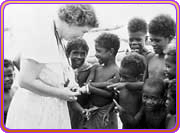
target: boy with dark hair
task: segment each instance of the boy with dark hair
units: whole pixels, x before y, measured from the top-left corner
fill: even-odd
[[[151,57],[151,58],[148,63],[148,73],[147,71],[148,77],[159,77],[163,79],[165,78],[164,69],[165,68],[164,53],[167,46],[171,41],[174,37],[176,32],[176,24],[175,22],[170,16],[162,14],[163,15],[160,15],[151,20],[149,24],[149,28],[150,40],[152,43],[153,48],[155,52],[155,55]]]
[[[131,49],[132,52],[136,52],[145,57],[146,62],[148,62],[150,57],[154,54],[152,53],[145,48],[145,44],[147,39],[147,24],[145,20],[141,18],[134,18],[130,20],[128,24],[129,43],[129,45]],[[142,89],[143,81],[146,77],[146,74],[142,74],[142,79],[137,82],[132,83],[132,82],[120,83],[109,86],[110,87],[114,87],[120,89],[128,86],[129,90],[130,88],[136,90]],[[146,69],[148,69],[148,66],[146,66]],[[148,63],[145,64],[148,65]]]
[[[116,129],[118,128],[117,123],[117,118],[115,113],[111,111],[110,111],[108,116],[110,116],[105,120],[104,121],[104,117],[107,111],[111,105],[112,103],[113,95],[112,90],[106,88],[107,86],[113,82],[117,82],[118,78],[119,80],[119,76],[118,74],[119,68],[116,63],[115,60],[116,55],[118,51],[120,44],[119,39],[116,35],[109,33],[102,33],[95,41],[95,45],[96,55],[95,55],[98,60],[100,65],[98,65],[92,69],[91,73],[88,78],[87,82],[89,82],[86,86],[86,87],[81,90],[82,92],[91,94],[90,95],[90,105],[87,111],[88,111],[89,115],[84,124],[84,128],[87,129]]]
[[[165,105],[166,95],[166,91],[163,80],[158,78],[151,78],[146,80],[144,85],[143,87],[142,96],[142,100],[143,104],[141,108],[138,113],[134,116],[128,113],[128,110],[125,109],[114,100],[114,102],[116,105],[120,115],[120,117],[124,124],[125,124],[130,128],[132,128],[137,129],[135,128],[142,129],[165,129],[166,111]]]
[[[4,123],[6,123],[6,119],[9,106],[13,95],[11,91],[12,83],[13,85],[14,75],[14,68],[13,64],[10,60],[6,59],[4,59]]]
[[[127,82],[131,83],[135,83],[140,81],[142,80],[142,76],[144,73],[146,65],[145,62],[145,58],[141,55],[137,53],[133,52],[134,53],[129,53],[129,55],[125,56],[122,61],[121,64],[119,72],[120,78],[120,83]],[[120,94],[118,94],[119,98],[117,99],[119,104],[127,111],[127,113],[133,116],[138,112],[141,106],[141,88],[137,89],[132,89],[132,87],[124,86],[120,88],[119,87],[116,91]],[[128,129],[126,128],[131,128],[131,127],[122,121],[123,123],[123,128]]]
[[[132,51],[138,52],[140,54],[146,57],[151,53],[152,52],[150,52],[145,48],[145,44],[147,39],[147,24],[145,20],[141,18],[134,18],[130,20],[128,24],[129,41],[129,45]]]
[[[76,81],[79,85],[81,87],[83,86],[87,79],[89,75],[91,67],[92,66],[85,61],[89,50],[89,48],[86,41],[83,39],[76,39],[69,42],[68,43],[66,49],[66,54],[70,61],[71,65],[75,72],[75,75]],[[71,123],[72,129],[78,129],[83,128],[82,125],[83,115],[82,113],[87,106],[88,104],[89,99],[88,95],[84,94],[78,96],[77,102],[69,102],[68,105],[70,113]]]

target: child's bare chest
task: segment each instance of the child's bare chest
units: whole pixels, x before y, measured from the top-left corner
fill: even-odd
[[[153,57],[150,61],[148,65],[149,78],[150,77],[159,77],[164,78],[165,74],[164,76],[165,63],[164,59],[155,57]]]

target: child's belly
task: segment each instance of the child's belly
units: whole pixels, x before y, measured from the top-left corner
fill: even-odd
[[[119,98],[119,103],[122,107],[126,109],[126,111],[127,111],[133,115],[134,115],[139,111],[141,104],[141,97],[140,93],[131,92],[126,89],[124,89],[120,91]]]
[[[91,103],[95,106],[101,107],[111,103],[112,101],[112,99],[110,98],[106,98],[96,95],[92,95],[91,98]]]

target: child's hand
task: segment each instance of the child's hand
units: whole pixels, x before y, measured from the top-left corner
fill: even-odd
[[[115,111],[119,111],[117,112],[121,113],[125,111],[123,107],[119,105],[115,99],[113,99],[114,104],[115,102],[116,108],[115,106]]]
[[[88,120],[90,119],[90,115],[91,115],[90,111],[88,109],[84,109],[82,112],[82,116]]]

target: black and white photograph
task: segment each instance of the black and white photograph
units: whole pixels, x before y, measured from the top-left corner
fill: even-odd
[[[4,126],[9,129],[171,129],[175,128],[177,123],[176,88],[176,43],[177,11],[175,5],[171,4],[140,4],[79,4],[16,4],[7,4],[4,10],[4,92],[3,116]]]

